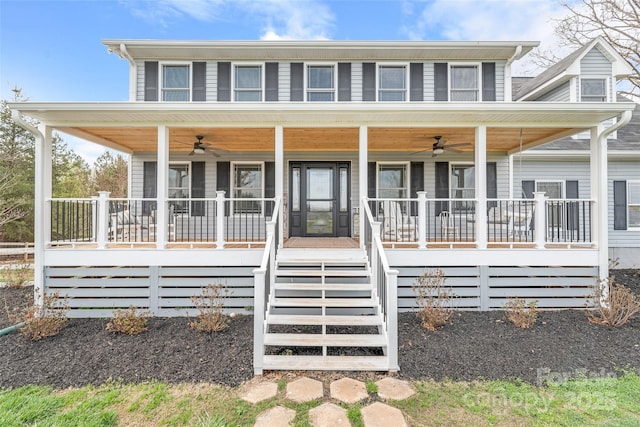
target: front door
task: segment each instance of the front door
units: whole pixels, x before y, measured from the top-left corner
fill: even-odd
[[[292,238],[296,236],[313,237],[350,237],[350,164],[346,162],[291,162],[289,177],[289,234]]]

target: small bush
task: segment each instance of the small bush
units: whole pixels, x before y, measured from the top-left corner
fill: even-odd
[[[10,264],[0,271],[1,276],[7,286],[11,288],[19,288],[25,286],[29,281],[33,280],[33,267],[29,264]]]
[[[525,300],[517,297],[515,298],[510,298],[504,305],[505,314],[506,318],[519,328],[531,328],[536,322],[538,314],[537,306],[537,301],[531,301],[527,304]]]
[[[139,311],[132,305],[126,310],[119,309],[114,312],[114,317],[107,323],[106,330],[131,335],[136,335],[148,330],[147,324],[151,313],[144,311]]]
[[[416,300],[419,310],[417,315],[420,319],[422,326],[427,329],[433,331],[447,322],[453,314],[453,299],[450,290],[444,287],[445,277],[441,270],[437,269],[433,271],[427,271],[421,276],[417,278],[412,287],[416,296]]]
[[[191,297],[191,301],[195,306],[199,313],[194,321],[189,322],[190,327],[199,331],[208,333],[221,331],[227,328],[229,324],[229,318],[223,314],[224,301],[227,295],[228,291],[222,284],[210,284],[203,289],[200,295]]]
[[[601,286],[596,286],[596,290],[593,296],[594,302],[597,308],[588,313],[589,322],[613,327],[620,327],[629,321],[636,313],[640,312],[640,297],[636,295],[628,288],[622,285],[613,283],[613,278],[608,278],[609,291],[608,296],[603,295],[603,290]]]
[[[43,296],[43,305],[39,306],[34,303],[28,303],[23,307],[15,307],[11,309],[7,306],[5,300],[5,309],[10,321],[15,324],[22,323],[26,324],[18,331],[30,339],[35,341],[50,337],[55,336],[61,331],[68,321],[67,315],[69,310],[68,299],[60,297],[58,291]]]

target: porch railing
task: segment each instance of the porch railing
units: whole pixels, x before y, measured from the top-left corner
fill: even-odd
[[[51,222],[50,235],[47,244],[64,245],[96,244],[100,247],[140,244],[155,245],[159,234],[157,199],[127,198],[109,198],[107,193],[103,193],[98,197],[87,199],[48,199]],[[218,197],[206,199],[166,199],[165,239],[166,243],[213,244],[218,248],[223,248],[226,244],[265,245],[267,238],[267,224],[272,219],[276,200],[271,198],[248,199],[234,198],[225,198],[223,192],[219,192]]]
[[[487,240],[491,243],[534,243],[535,237],[534,233],[535,227],[535,199],[491,199],[487,201]]]
[[[547,225],[546,241],[550,243],[592,243],[592,210],[594,201],[581,199],[546,199],[545,221]]]
[[[279,247],[280,226],[279,215],[282,215],[282,205],[278,198],[273,201],[272,217],[266,222],[266,241],[265,248],[261,262],[260,267],[254,270],[254,373],[261,376],[263,368],[264,346],[264,337],[267,325],[266,318],[268,311],[268,304],[271,293],[271,288],[274,281],[275,266],[276,258]]]
[[[397,303],[397,281],[399,272],[390,268],[385,252],[381,237],[382,223],[375,220],[369,205],[364,201],[361,211],[363,215],[364,227],[364,245],[370,265],[374,296],[378,302],[378,306],[383,322],[382,328],[386,332],[387,344],[388,370],[393,371],[399,370],[398,361]]]

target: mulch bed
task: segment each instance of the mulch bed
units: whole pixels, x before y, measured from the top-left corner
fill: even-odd
[[[619,329],[590,324],[582,310],[542,312],[535,326],[528,330],[518,329],[505,320],[502,312],[455,312],[450,324],[434,332],[424,330],[413,313],[404,313],[399,316],[399,351],[400,377],[409,379],[462,380],[519,378],[527,382],[535,383],[546,378],[556,380],[580,375],[595,376],[620,375],[620,369],[634,369],[640,373],[640,315]],[[137,382],[154,379],[171,383],[192,382],[209,382],[234,386],[253,378],[252,357],[253,316],[241,316],[233,319],[230,327],[221,333],[205,334],[190,329],[186,318],[151,319],[148,332],[135,336],[120,335],[105,330],[106,319],[73,319],[58,336],[36,342],[30,341],[21,334],[15,332],[0,338],[0,387],[15,387],[30,384],[50,385],[59,388],[102,383],[110,379]],[[33,292],[31,288],[19,289],[0,289],[0,306],[21,304]],[[640,270],[616,270],[616,280],[640,294]],[[0,329],[11,324],[4,311],[0,309]],[[367,378],[367,373],[348,373],[353,377]]]

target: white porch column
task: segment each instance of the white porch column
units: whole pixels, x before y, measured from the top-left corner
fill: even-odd
[[[599,278],[601,283],[605,283],[609,275],[608,232],[608,205],[606,202],[608,198],[608,159],[607,155],[608,143],[607,138],[598,138],[602,131],[602,125],[591,128],[591,134],[590,147],[591,151],[590,162],[591,198],[595,201],[592,214],[592,234],[596,240],[599,253]]]
[[[96,241],[99,249],[103,249],[107,247],[108,239],[109,204],[110,191],[98,191],[99,196],[97,203],[97,232]]]
[[[43,133],[44,137],[42,154],[43,158],[43,188],[42,188],[44,200],[49,200],[52,196],[52,189],[53,179],[52,175],[53,157],[53,143],[52,128],[45,125]],[[43,235],[45,244],[51,241],[51,213],[50,204],[45,203],[43,221]]]
[[[547,197],[545,197],[545,192],[533,192],[535,217],[534,224],[534,235],[533,237],[536,249],[545,249],[547,228],[546,221],[546,203]]]
[[[284,144],[283,127],[279,125],[275,127],[275,197],[281,200],[282,205],[282,209],[278,220],[280,225],[279,230],[279,234],[276,238],[278,247],[282,247],[284,236],[284,215],[286,214],[284,208],[284,163]]]
[[[156,170],[157,176],[157,194],[156,199],[157,203],[156,220],[156,246],[159,250],[165,248],[167,239],[168,227],[168,208],[166,200],[168,197],[168,179],[169,157],[169,132],[167,126],[161,125],[158,128],[157,161],[157,166]]]
[[[418,203],[418,248],[422,249],[426,248],[426,218],[427,214],[426,203],[427,203],[426,198],[427,193],[424,191],[417,191]]]
[[[368,197],[368,126],[362,125],[359,129],[359,200],[359,234],[360,246],[364,248],[365,225],[366,217],[364,211],[364,207],[362,202],[363,198]]]
[[[476,234],[477,246],[480,250],[487,247],[487,199],[486,164],[487,160],[486,151],[486,125],[475,127],[475,190],[477,202],[475,213]]]
[[[43,306],[45,289],[44,282],[44,256],[46,245],[51,239],[51,213],[50,204],[47,200],[52,197],[52,128],[41,124],[38,128],[40,135],[36,132],[32,132],[35,137],[35,186],[34,223],[34,301],[37,306]]]

